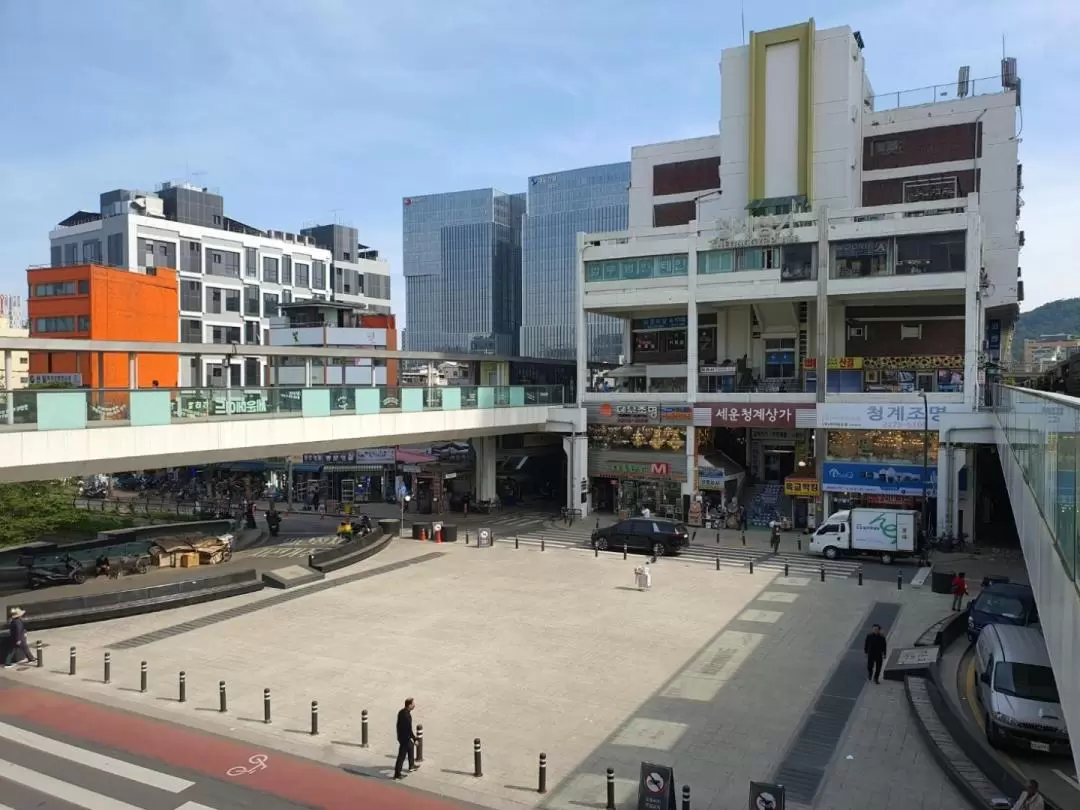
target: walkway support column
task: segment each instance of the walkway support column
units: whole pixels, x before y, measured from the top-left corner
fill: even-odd
[[[476,457],[476,496],[479,501],[489,501],[497,497],[496,480],[496,456],[497,440],[495,436],[485,436],[477,438],[474,443]]]
[[[587,435],[575,433],[568,436],[563,436],[563,447],[567,457],[567,509],[580,509],[583,518],[590,513],[590,492],[588,470],[588,442]]]

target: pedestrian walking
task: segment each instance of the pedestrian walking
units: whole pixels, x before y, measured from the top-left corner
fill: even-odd
[[[635,567],[634,572],[636,585],[639,591],[646,591],[651,589],[651,571],[647,562],[643,565]]]
[[[5,657],[4,668],[11,668],[15,666],[16,659],[20,651],[25,659],[24,664],[34,664],[35,660],[28,646],[24,621],[25,611],[19,607],[12,607],[9,611],[9,620],[8,625],[11,648]]]
[[[1045,806],[1044,800],[1039,788],[1039,783],[1032,778],[1029,782],[1024,792],[1013,806],[1012,810],[1044,810]]]
[[[770,546],[773,554],[778,554],[780,543],[780,523],[776,520],[772,520],[769,525],[770,529]]]
[[[964,572],[960,572],[954,578],[951,585],[951,590],[953,595],[952,608],[953,612],[959,612],[962,608],[962,602],[964,597],[968,595],[968,586],[966,580],[966,576]]]
[[[416,739],[412,719],[412,711],[415,707],[415,701],[411,697],[406,699],[403,708],[397,713],[396,732],[399,747],[395,765],[394,779],[400,780],[404,777],[402,771],[405,760],[408,759],[408,768],[410,772],[418,770],[420,766],[415,761],[415,745]]]
[[[864,649],[867,659],[867,666],[868,680],[872,680],[876,683],[880,683],[880,677],[887,650],[887,642],[880,625],[874,624],[871,631],[867,636],[864,642]]]

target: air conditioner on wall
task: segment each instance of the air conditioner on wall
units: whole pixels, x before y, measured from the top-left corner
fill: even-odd
[[[848,338],[860,338],[865,339],[866,335],[866,326],[848,326]]]

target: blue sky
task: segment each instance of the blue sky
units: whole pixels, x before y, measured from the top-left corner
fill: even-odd
[[[316,221],[352,224],[393,263],[396,310],[405,309],[400,274],[402,196],[492,185],[507,191],[524,190],[531,174],[629,159],[630,146],[716,132],[720,109],[718,63],[721,49],[743,41],[737,0],[400,0],[390,4],[364,0],[38,0],[0,0],[0,292],[24,292],[26,265],[48,262],[48,230],[77,208],[96,210],[98,192],[117,187],[152,188],[157,181],[191,179],[225,194],[227,214],[259,227],[292,230]],[[1052,299],[1080,295],[1075,215],[1080,213],[1080,131],[1075,92],[1080,83],[1080,4],[1074,0],[906,0],[781,2],[746,2],[746,28],[762,30],[815,17],[818,27],[848,24],[864,33],[869,74],[877,92],[951,83],[962,63],[977,77],[998,75],[1003,32],[1024,80],[1023,141],[1026,248],[1022,253],[1028,308]]]

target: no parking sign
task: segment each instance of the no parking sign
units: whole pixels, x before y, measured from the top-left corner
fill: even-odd
[[[750,781],[749,810],[785,810],[785,788],[781,785]]]
[[[483,528],[485,529],[480,529],[478,537],[478,548],[487,545],[492,545],[491,537],[491,533],[489,529]]]
[[[676,810],[676,800],[673,773],[673,769],[668,766],[642,762],[640,773],[638,796],[638,810]]]

